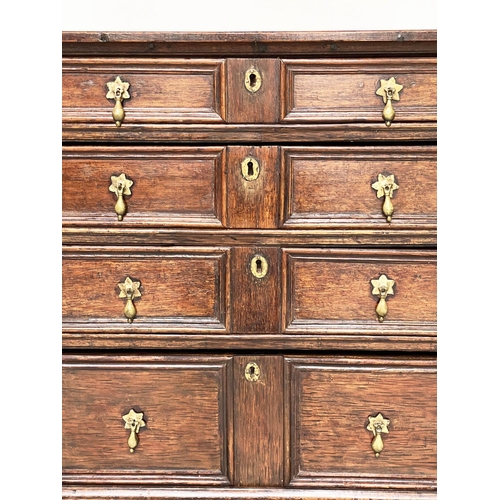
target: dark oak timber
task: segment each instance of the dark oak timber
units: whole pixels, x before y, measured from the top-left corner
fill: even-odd
[[[433,30],[298,32],[62,32],[62,262],[62,500],[437,500],[437,32]],[[376,93],[382,82],[393,79],[403,87],[391,102],[395,112],[389,127],[385,122],[383,97]],[[118,127],[112,114],[116,102],[107,85],[118,77],[129,85]],[[382,322],[376,309],[380,299],[371,282],[383,275],[394,282]],[[373,431],[366,428],[379,412],[388,423],[379,457],[372,448]],[[131,411],[144,414],[135,449],[123,417]],[[135,314],[119,291],[128,276],[142,294],[132,298]],[[116,189],[125,178],[132,184],[121,201]],[[387,178],[398,187],[383,191]],[[255,76],[245,83],[248,70]]]

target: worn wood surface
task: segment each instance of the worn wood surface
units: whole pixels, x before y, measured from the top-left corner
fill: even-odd
[[[337,121],[350,122],[383,122],[382,115],[384,103],[381,97],[376,94],[381,79],[395,78],[397,83],[404,86],[399,94],[400,100],[392,103],[396,113],[394,122],[418,121],[435,121],[437,110],[437,68],[435,59],[413,59],[401,61],[393,58],[389,59],[302,60],[282,60],[282,120],[288,122],[333,122]]]
[[[283,500],[287,499],[294,500],[436,500],[436,493],[421,491],[376,490],[372,489],[364,490],[342,489],[318,489],[314,487],[306,489],[252,488],[167,488],[129,488],[125,489],[117,487],[112,489],[82,488],[63,488],[62,500],[69,500],[81,499],[88,500],[131,500],[148,498],[152,500],[161,499],[220,500],[246,500],[250,499],[269,500]]]
[[[436,269],[437,225],[436,181],[437,137],[436,102],[437,34],[435,30],[393,31],[197,33],[169,32],[65,32],[62,45],[63,233],[62,286],[63,408],[63,499],[288,499],[428,500],[436,498]],[[381,79],[393,76],[403,86],[390,128],[381,119],[383,101],[375,92]],[[394,193],[394,219],[389,225],[382,213],[382,202],[371,187],[379,174],[394,174],[400,189]],[[370,281],[383,273],[396,282],[384,323],[378,321]],[[118,76],[130,83],[130,99],[124,100],[125,118],[120,128],[112,120],[113,101],[106,99],[107,85]],[[109,192],[110,176],[124,172],[134,183],[123,222],[114,214],[115,195]],[[137,318],[127,323],[117,285],[127,276],[140,281],[142,297],[135,300]],[[135,453],[129,453],[122,415],[132,408],[144,412],[146,421]],[[391,421],[381,457],[374,457],[367,423],[378,411]],[[260,163],[260,176],[254,181],[243,180],[240,163],[248,155]],[[253,66],[262,74],[262,88],[253,94],[244,88],[244,72]],[[252,276],[250,261],[261,254],[270,264],[266,277]],[[244,377],[245,365],[253,360],[260,366],[260,379],[252,383]]]
[[[433,358],[414,359],[379,357],[333,357],[308,357],[286,358],[289,419],[287,423],[289,436],[290,467],[287,471],[287,480],[294,486],[365,487],[375,483],[386,488],[402,488],[410,486],[417,489],[436,489],[437,444],[436,439],[437,401],[436,364]],[[371,448],[373,433],[367,429],[369,415],[375,417],[379,412],[390,421],[387,434],[382,434],[385,447],[377,458]]]
[[[147,124],[123,123],[121,127],[116,127],[113,123],[91,124],[82,123],[74,124],[66,122],[62,127],[62,137],[64,141],[106,143],[123,143],[123,141],[150,143],[178,143],[176,142],[223,144],[293,143],[318,142],[322,143],[354,141],[359,142],[383,141],[392,143],[402,141],[425,142],[437,140],[437,122],[419,123],[408,123],[394,122],[389,128],[381,120],[380,123],[344,123],[292,124],[192,124]]]
[[[250,229],[215,229],[139,228],[130,228],[125,224],[114,224],[104,228],[89,224],[85,225],[67,224],[63,227],[63,244],[68,245],[102,244],[127,246],[131,244],[144,245],[151,244],[176,245],[180,242],[186,245],[211,246],[216,245],[230,245],[236,247],[253,245],[292,246],[320,247],[343,246],[359,247],[360,245],[397,247],[410,245],[414,247],[434,247],[437,242],[437,231],[436,224],[406,224],[403,230],[391,231],[384,225],[376,229],[373,223],[361,223],[357,221],[355,225],[338,221],[335,229],[287,229],[279,230],[261,229],[257,231]]]
[[[117,76],[130,84],[128,91],[130,98],[123,100],[122,105],[126,114],[122,126],[132,123],[211,122],[223,122],[225,118],[225,75],[224,60],[214,59],[188,59],[184,60],[170,59],[97,58],[85,59],[63,59],[62,72],[62,122],[103,123],[114,123],[111,112],[115,103],[113,99],[107,100],[106,95],[108,91],[107,82],[114,81]]]
[[[232,58],[227,60],[227,95],[228,108],[227,119],[228,123],[275,123],[279,121],[279,107],[275,104],[279,101],[280,77],[280,63],[279,59],[253,58]],[[254,94],[245,88],[245,72],[252,68],[257,69],[262,79],[261,87]]]
[[[400,333],[420,324],[426,324],[435,329],[437,316],[437,294],[436,255],[435,251],[383,250],[288,249],[283,253],[283,323],[285,331],[299,333],[314,330],[341,332],[356,328],[360,331],[367,327],[371,330],[378,330],[381,334]],[[372,280],[378,280],[381,274],[394,281],[393,294],[387,297],[388,314],[380,324],[375,311],[380,296],[373,294]]]
[[[227,375],[232,358],[217,356],[90,356],[68,355],[63,357],[62,418],[63,443],[62,448],[63,480],[70,483],[107,483],[212,484],[229,484],[229,444],[232,440],[232,387]],[[132,454],[127,443],[130,433],[124,426],[123,416],[131,409],[142,414],[146,424],[138,433],[139,443]]]
[[[231,287],[230,296],[232,327],[231,331],[237,333],[279,333],[279,316],[277,312],[280,308],[280,288],[279,284],[280,274],[280,253],[278,248],[255,246],[253,247],[241,247],[232,249],[231,258]],[[261,278],[254,276],[251,271],[251,260],[257,255],[262,256],[268,262],[268,270],[266,275]]]
[[[413,224],[433,225],[437,224],[437,155],[435,146],[399,146],[327,147],[290,146],[281,148],[282,154],[281,224],[286,227],[317,228],[333,228],[340,224],[369,225],[392,232]],[[398,188],[394,191],[391,199],[394,209],[392,220],[388,223],[382,209],[384,198],[377,198],[377,192],[372,186],[378,179],[378,174],[393,175]]]
[[[238,56],[261,57],[293,55],[327,56],[332,57],[385,55],[389,53],[394,57],[426,55],[437,55],[437,30],[366,30],[364,31],[266,32],[261,31],[249,32],[111,32],[102,31],[82,32],[62,32],[62,53],[69,56],[98,55],[114,54],[118,55],[157,56]]]
[[[149,226],[202,227],[223,227],[225,223],[225,147],[211,146],[183,148],[175,147],[154,147],[64,146],[63,150],[62,171],[62,210],[63,224],[74,225],[116,227],[119,232],[121,227]],[[132,195],[124,197],[128,210],[122,221],[118,221],[114,208],[117,200],[116,194],[109,191],[111,177],[123,174],[134,183],[130,188]]]
[[[224,331],[229,320],[226,302],[228,275],[227,251],[213,249],[179,248],[116,248],[103,248],[72,249],[64,253],[62,267],[62,308],[63,322],[80,324],[93,323],[104,329],[112,324],[123,331],[150,328],[157,323],[165,329],[175,331],[179,328],[195,330],[212,329]],[[141,296],[133,300],[138,314],[132,323],[128,323],[124,313],[126,299],[119,297],[119,285],[128,277],[140,283]]]
[[[234,430],[235,451],[234,486],[271,486],[278,487],[283,485],[283,356],[265,356],[248,355],[234,357],[234,413],[235,417]],[[256,363],[261,371],[258,380],[252,381],[247,380],[244,374],[247,363]]]
[[[278,146],[229,146],[227,160],[228,224],[229,228],[265,229],[278,227],[279,166]],[[247,158],[251,158],[253,173],[259,172],[256,180],[248,180],[244,178],[241,164]]]

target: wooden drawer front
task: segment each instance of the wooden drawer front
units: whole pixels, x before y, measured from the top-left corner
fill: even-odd
[[[396,59],[387,59],[283,60],[282,69],[282,101],[284,105],[281,120],[291,122],[378,122],[385,127],[382,115],[384,104],[382,97],[376,94],[381,79],[388,80],[393,76],[397,84],[403,85],[403,89],[399,92],[400,101],[393,100],[395,115],[393,123],[408,122],[437,121],[437,67],[435,59],[420,58],[414,59]]]
[[[285,332],[302,334],[323,332],[341,335],[357,335],[368,340],[375,336],[387,337],[394,336],[395,341],[399,335],[436,335],[436,253],[432,251],[381,250],[317,249],[288,249],[283,251],[283,262],[285,279],[283,297],[283,322]],[[393,294],[389,294],[387,300],[388,312],[383,322],[379,322],[376,312],[379,296],[373,294],[372,280],[378,280],[382,274],[394,281]]]
[[[140,225],[222,227],[224,223],[225,182],[223,165],[225,156],[225,147],[175,148],[148,148],[100,147],[63,147],[63,173],[62,184],[63,222],[67,225],[113,225],[117,228]],[[127,211],[120,222],[115,209],[117,194],[108,190],[112,183],[111,176],[117,177],[125,173],[125,178],[133,182],[130,188],[131,194],[124,196]]]
[[[286,359],[289,406],[288,430],[290,455],[286,481],[292,486],[325,487],[365,487],[431,489],[436,487],[436,368],[434,359],[407,359],[345,357],[309,359],[292,357]],[[381,433],[384,447],[377,458],[371,446],[374,435],[367,428],[370,418],[379,414],[390,421],[386,433]]]
[[[111,112],[115,104],[114,99],[107,99],[108,82],[114,82],[118,75],[122,81],[130,84],[128,91],[130,98],[123,99],[122,104],[125,114],[121,127],[136,123],[209,122],[223,122],[225,118],[225,77],[224,60],[216,59],[168,59],[101,58],[97,59],[63,59],[62,84],[62,92],[63,122],[108,123],[115,127]],[[117,138],[121,129],[116,127]]]
[[[232,439],[232,410],[228,373],[231,369],[231,359],[227,357],[171,357],[167,356],[119,357],[94,356],[90,357],[68,356],[63,358],[62,395],[62,456],[64,479],[66,483],[182,483],[198,485],[217,484],[229,484],[229,443]],[[138,435],[139,443],[132,454],[129,449],[128,440],[131,431],[126,429],[123,417],[132,409],[143,414],[144,427],[140,428]]]
[[[404,229],[417,225],[422,228],[428,226],[437,227],[437,199],[436,150],[435,146],[415,147],[401,147],[283,147],[282,202],[281,224],[287,227],[316,228],[330,228],[353,225],[387,230]],[[379,174],[386,178],[392,175],[397,186],[393,191],[391,200],[394,210],[389,224],[383,212],[384,196],[378,197],[378,190],[371,186],[379,181]]]
[[[143,331],[153,332],[202,330],[217,333],[225,332],[227,321],[226,300],[228,281],[228,251],[223,249],[178,248],[115,249],[111,251],[103,248],[72,250],[64,252],[62,270],[62,283],[63,295],[62,310],[64,324],[70,328],[95,328],[97,332],[105,330],[120,333]],[[134,282],[140,282],[141,296],[133,300],[137,313],[132,323],[128,323],[124,313],[126,298],[119,298],[120,286],[128,276]]]

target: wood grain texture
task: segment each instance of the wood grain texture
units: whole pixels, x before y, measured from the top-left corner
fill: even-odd
[[[408,225],[437,226],[437,154],[435,146],[397,146],[329,147],[283,146],[282,151],[281,224],[286,227],[319,228],[353,225],[372,225],[378,229],[394,232]],[[393,175],[399,188],[394,191],[392,199],[394,211],[390,225],[386,220],[382,210],[384,198],[377,198],[377,191],[371,187],[378,180],[378,174]]]
[[[123,143],[123,141],[139,141],[147,143],[174,143],[178,142],[224,144],[290,143],[318,142],[323,143],[352,141],[361,142],[383,141],[392,143],[402,141],[422,142],[437,141],[437,122],[413,123],[405,123],[393,122],[389,128],[381,120],[380,123],[361,123],[297,124],[214,124],[140,124],[130,123],[117,129],[113,123],[92,124],[84,123],[62,123],[62,141],[106,143]]]
[[[414,331],[436,330],[437,303],[436,288],[436,253],[432,251],[391,250],[387,249],[380,250],[316,249],[286,249],[283,253],[283,325],[286,333],[310,333],[315,330],[344,334],[355,330],[361,333],[366,327],[373,335],[377,331],[383,335],[402,334],[406,329]],[[380,297],[373,295],[371,280],[378,279],[383,273],[394,282],[394,293],[387,298],[388,313],[383,323],[379,323],[375,310]]]
[[[225,148],[220,146],[212,147],[147,147],[65,146],[63,150],[62,173],[62,207],[63,225],[88,227],[89,225],[121,228],[126,227],[170,226],[181,227],[223,227],[225,223]],[[125,196],[127,212],[122,221],[118,221],[114,208],[117,200],[116,194],[109,191],[112,176],[122,173],[133,182],[130,196]]]
[[[85,227],[63,227],[63,245],[105,244],[110,245],[177,245],[182,244],[203,246],[228,245],[236,247],[257,245],[284,246],[293,246],[304,245],[308,247],[321,247],[344,246],[360,247],[360,245],[397,247],[410,245],[417,248],[434,247],[437,243],[437,229],[435,225],[414,224],[405,224],[404,228],[393,232],[390,227],[377,229],[370,224],[357,223],[353,230],[352,225],[338,222],[335,229],[282,229],[278,230],[264,229],[236,229],[228,230],[210,229],[128,228],[123,226],[106,228],[94,228],[89,225]]]
[[[247,32],[111,32],[96,31],[62,32],[62,54],[71,56],[109,54],[150,56],[154,55],[173,56],[253,56],[318,55],[334,57],[343,57],[350,55],[374,56],[390,54],[394,57],[426,55],[437,55],[437,30],[363,30],[361,31],[303,31],[299,32],[281,31],[265,32],[261,31]]]
[[[283,486],[283,356],[235,356],[234,363],[234,407],[235,411],[234,434],[235,451],[234,486]],[[252,362],[256,363],[260,369],[260,375],[257,381],[248,381],[244,375],[246,364]]]
[[[287,393],[290,400],[288,408],[290,416],[288,422],[290,460],[287,478],[292,486],[369,487],[375,484],[381,488],[426,490],[436,490],[436,428],[437,408],[436,359],[432,358],[348,357],[328,357],[286,358]],[[383,434],[384,448],[377,459],[371,447],[373,433],[366,429],[369,416],[376,416],[379,412],[390,421],[388,434]]]
[[[394,122],[423,121],[436,121],[437,105],[437,72],[436,59],[412,59],[404,60],[380,58],[376,59],[309,60],[282,60],[282,120],[286,122],[320,122],[325,121],[358,122],[383,122],[382,113],[384,106],[382,98],[375,93],[380,85],[380,80],[394,77],[397,83],[403,85],[400,95],[400,100],[392,102],[396,113]]]
[[[280,273],[280,261],[278,248],[256,246],[250,247],[232,248],[231,253],[231,283],[230,302],[232,322],[231,331],[237,333],[277,333],[279,329],[280,289],[279,285]],[[254,276],[251,271],[251,260],[256,254],[265,258],[268,263],[268,272],[264,277],[260,278]]]
[[[159,326],[165,331],[178,329],[196,331],[202,330],[225,331],[229,320],[226,302],[226,288],[229,284],[227,249],[174,248],[90,248],[70,249],[63,254],[62,273],[62,286],[63,290],[62,307],[63,323],[93,323],[104,329],[110,325],[118,326],[123,331],[146,331],[154,325]],[[138,314],[130,325],[123,313],[125,299],[119,298],[119,284],[127,277],[140,282],[141,297],[133,300]]]
[[[67,59],[63,58],[62,79],[62,122],[103,123],[110,123],[117,129],[115,137],[120,137],[120,130],[133,123],[210,122],[224,122],[226,113],[225,102],[225,76],[224,59],[155,59],[113,58]],[[126,116],[121,127],[115,127],[111,113],[115,101],[106,99],[107,89],[106,82],[114,81],[117,76],[130,84],[129,90],[130,98],[122,101]]]
[[[254,229],[267,228],[278,228],[278,188],[279,184],[278,147],[274,146],[229,146],[227,150],[228,156],[227,165],[228,199],[227,203],[228,209],[228,228],[250,228]],[[259,166],[259,176],[254,180],[247,180],[243,177],[241,165],[246,158],[255,159]]]
[[[87,356],[69,355],[63,357],[62,418],[63,445],[62,452],[64,483],[99,483],[220,484],[229,484],[229,437],[232,433],[232,389],[229,383],[231,357],[217,356],[206,357],[166,356]],[[127,414],[131,408],[144,414],[145,427],[138,434],[139,444],[131,454],[127,442],[130,432],[125,428],[122,416]]]
[[[279,105],[280,63],[278,59],[253,58],[238,59],[232,58],[227,60],[227,75],[228,79],[227,86],[228,97],[227,123],[277,123],[279,119]],[[246,71],[253,68],[261,74],[262,83],[260,89],[254,93],[247,90],[244,83]]]
[[[252,488],[150,488],[126,488],[101,489],[86,487],[88,488],[63,488],[62,500],[133,500],[147,498],[151,500],[162,499],[219,500],[246,500],[250,499],[269,500],[413,500],[436,500],[436,493],[422,491],[368,490],[338,489],[332,488],[324,489],[310,488],[306,489]]]

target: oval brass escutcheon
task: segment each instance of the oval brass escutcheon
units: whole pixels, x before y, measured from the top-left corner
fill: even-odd
[[[255,158],[251,157],[246,157],[241,164],[241,171],[243,176],[245,180],[250,181],[254,181],[259,177],[260,171],[260,167],[258,162]]]
[[[246,71],[245,76],[245,86],[248,91],[252,93],[257,92],[260,88],[262,83],[262,79],[259,71],[252,67]]]
[[[255,255],[252,259],[250,265],[252,274],[257,278],[261,278],[265,277],[268,271],[268,263],[266,259],[261,255]]]
[[[245,377],[248,381],[253,382],[257,381],[259,379],[260,373],[260,369],[257,363],[253,362],[251,362],[246,365],[245,370]]]

